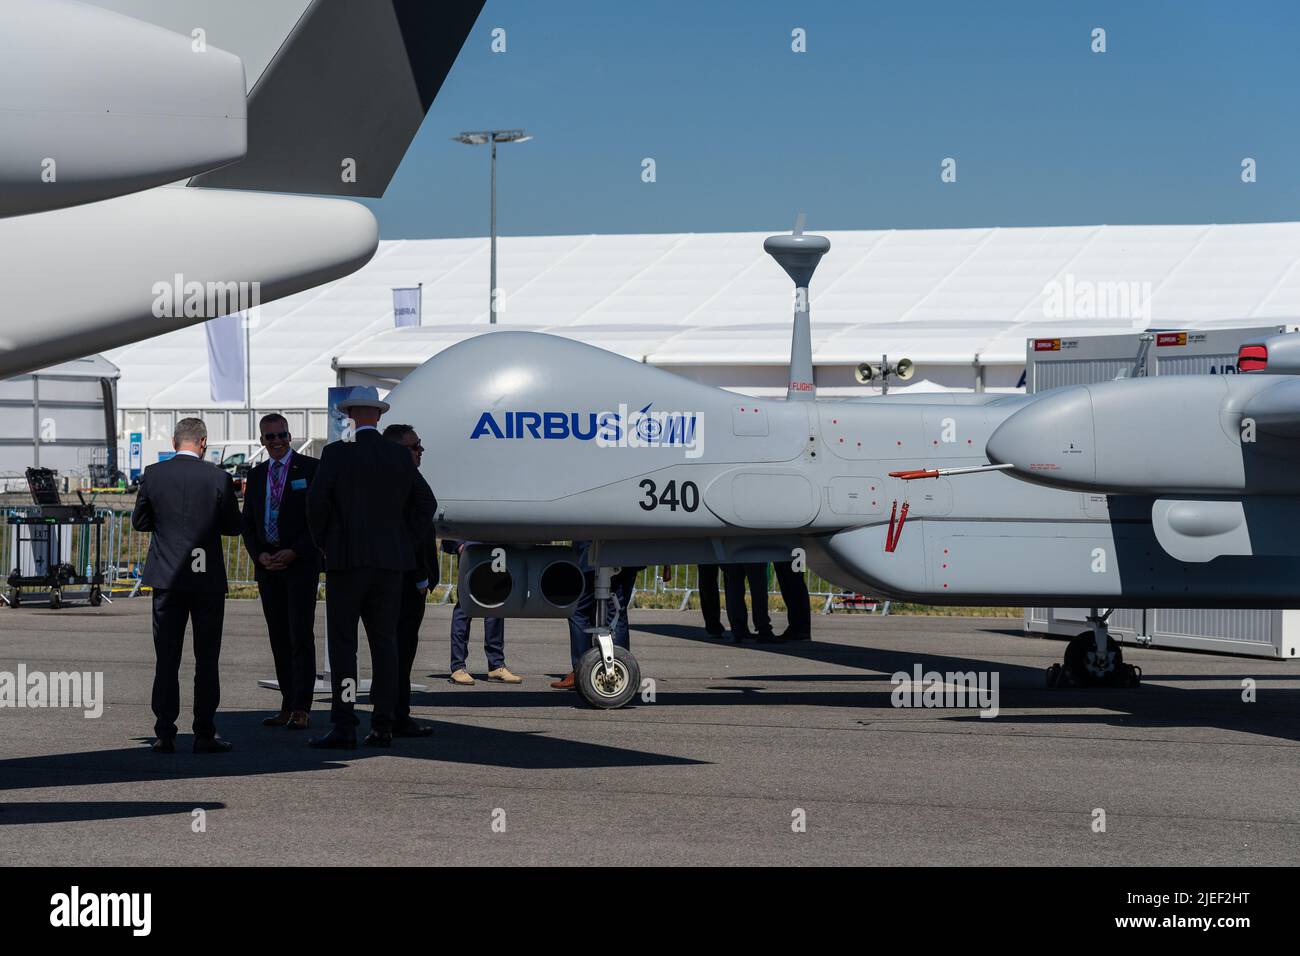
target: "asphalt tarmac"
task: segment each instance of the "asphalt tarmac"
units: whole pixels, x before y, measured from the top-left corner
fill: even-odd
[[[259,604],[227,601],[219,729],[237,748],[228,756],[189,753],[191,659],[182,670],[182,735],[173,756],[150,753],[152,654],[147,597],[100,607],[0,609],[0,671],[103,671],[106,703],[99,719],[76,709],[0,708],[0,859],[9,865],[636,864],[872,864],[1276,865],[1300,863],[1300,663],[1126,648],[1126,659],[1144,668],[1144,686],[1129,690],[1048,690],[1043,670],[1062,655],[1064,643],[1022,636],[1014,619],[846,616],[815,617],[815,641],[789,645],[735,645],[706,637],[694,612],[633,611],[633,646],[655,698],[612,713],[579,708],[576,696],[547,686],[568,668],[565,621],[507,622],[507,660],[525,683],[457,688],[447,682],[449,607],[430,607],[416,665],[416,716],[436,728],[430,739],[397,741],[392,751],[315,752],[304,734],[259,726],[279,698],[256,684],[272,670]],[[891,674],[921,669],[997,673],[1000,713],[986,720],[974,709],[895,708]],[[478,676],[486,670],[476,624],[470,666]],[[326,730],[327,705],[319,697],[310,734]],[[1243,702],[1242,678],[1254,678],[1257,700]],[[323,605],[318,608],[318,644],[324,646]]]

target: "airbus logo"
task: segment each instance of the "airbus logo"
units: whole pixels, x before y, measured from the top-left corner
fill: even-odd
[[[525,439],[562,441],[566,440],[591,441],[603,447],[670,447],[697,449],[702,438],[702,414],[695,412],[671,412],[652,410],[653,402],[631,412],[626,404],[620,404],[617,411],[514,410],[501,412],[482,411],[469,439]]]

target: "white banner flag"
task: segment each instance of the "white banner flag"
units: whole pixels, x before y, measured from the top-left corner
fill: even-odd
[[[211,400],[215,402],[244,402],[246,398],[245,332],[243,326],[243,313],[233,313],[204,323],[208,352],[208,370]]]
[[[394,323],[395,327],[412,326],[417,326],[422,324],[421,310],[422,287],[392,288]]]

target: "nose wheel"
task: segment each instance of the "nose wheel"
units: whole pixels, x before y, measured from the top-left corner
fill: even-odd
[[[579,662],[575,677],[575,686],[581,698],[590,706],[601,709],[617,709],[629,703],[638,691],[641,681],[639,664],[631,652],[621,647],[612,647],[611,660],[607,660],[600,646],[594,646],[583,655]]]
[[[579,659],[575,675],[575,687],[581,699],[590,706],[600,709],[617,709],[627,704],[640,689],[641,679],[639,665],[630,650],[614,645],[609,613],[612,604],[615,619],[624,612],[611,588],[614,569],[599,562],[600,542],[592,542],[589,552],[589,559],[595,567],[593,595],[594,599],[594,625],[585,629],[591,635],[592,647]]]

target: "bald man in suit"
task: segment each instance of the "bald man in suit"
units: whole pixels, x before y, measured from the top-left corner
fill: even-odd
[[[205,459],[208,429],[200,418],[184,418],[177,423],[173,439],[175,457],[149,466],[144,470],[131,520],[134,530],[152,533],[141,584],[152,589],[152,627],[157,662],[152,692],[156,739],[151,748],[158,753],[174,753],[180,704],[179,673],[187,622],[192,624],[195,663],[193,749],[195,753],[226,753],[233,747],[216,733],[215,716],[220,700],[219,662],[227,581],[221,536],[240,534],[241,520],[231,475]]]

